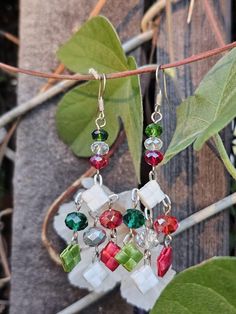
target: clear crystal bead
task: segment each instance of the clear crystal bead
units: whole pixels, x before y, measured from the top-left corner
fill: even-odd
[[[106,233],[103,229],[96,227],[92,227],[90,228],[84,232],[83,237],[84,243],[89,246],[94,247],[98,245],[99,245],[105,241],[106,237]]]
[[[136,244],[142,248],[147,249],[151,249],[155,247],[159,244],[159,241],[157,237],[157,233],[152,229],[144,229],[142,230],[136,234],[135,239]]]
[[[102,141],[97,141],[93,143],[92,142],[91,148],[92,152],[96,155],[104,155],[108,153],[109,151],[109,145],[106,143]]]
[[[163,144],[162,140],[156,137],[150,137],[145,140],[144,145],[146,149],[152,151],[156,151],[157,149],[157,151],[161,149]]]

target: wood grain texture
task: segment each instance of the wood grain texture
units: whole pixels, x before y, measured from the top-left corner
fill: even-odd
[[[87,160],[76,158],[58,138],[55,128],[55,111],[59,96],[26,115],[20,124],[17,134],[17,155],[14,182],[14,208],[12,254],[11,314],[22,313],[26,314],[37,313],[53,314],[61,310],[87,293],[72,287],[68,284],[67,275],[63,273],[62,269],[53,264],[41,242],[40,238],[43,218],[48,207],[58,195],[87,169],[89,165]],[[85,21],[96,2],[95,0],[88,1],[84,0],[49,0],[21,0],[20,33],[21,41],[19,59],[19,66],[37,69],[43,71],[50,71],[58,65],[55,54],[58,47],[69,38],[74,28],[80,25]],[[109,0],[101,13],[111,19],[112,23],[117,27],[122,39],[125,40],[138,33],[143,6],[141,0],[115,1]],[[103,171],[105,183],[113,190],[117,192],[136,186],[136,181],[130,156],[125,142],[111,161],[110,167]],[[128,313],[132,313],[132,307],[123,302],[117,289],[97,304],[84,311],[84,313]],[[20,104],[28,100],[38,92],[44,81],[37,78],[19,76],[18,103]],[[51,240],[60,247],[64,247],[55,234],[51,229]]]
[[[173,203],[173,212],[180,220],[193,213],[219,200],[229,193],[229,176],[227,176],[221,162],[217,159],[209,148],[205,145],[201,152],[196,152],[190,147],[175,157],[164,167],[160,171],[161,180],[163,185],[172,199]],[[178,271],[215,255],[225,255],[229,253],[228,242],[229,233],[228,218],[228,211],[214,217],[200,224],[178,236],[174,241],[175,254],[174,261],[174,266]],[[181,2],[173,6],[173,18],[174,32],[173,45],[175,48],[175,60],[182,59],[194,54],[216,47],[217,43],[211,29],[208,21],[205,15],[204,8],[202,1],[197,1],[195,5],[191,25],[186,25],[187,15],[188,1],[179,1]],[[213,58],[182,67],[177,70],[178,81],[183,99],[192,94],[205,74],[220,56],[217,58]],[[168,88],[171,109],[166,102],[164,106],[164,134],[163,139],[165,143],[169,143],[174,131],[175,125],[175,112],[174,108],[181,102],[176,96],[173,85],[169,81]],[[216,1],[212,2],[217,19],[227,43],[230,36],[230,13],[228,10],[230,7],[230,1]],[[165,17],[162,17],[157,58],[159,64],[169,62],[168,57],[166,29]],[[227,130],[223,134],[227,146],[229,142],[229,134]]]

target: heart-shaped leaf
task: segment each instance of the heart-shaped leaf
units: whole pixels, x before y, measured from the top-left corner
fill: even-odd
[[[99,73],[107,73],[127,70],[136,68],[135,60],[131,57],[126,58],[117,34],[109,21],[103,17],[95,17],[84,24],[78,32],[64,45],[59,49],[58,54],[61,61],[72,71],[88,73],[89,69],[93,68]],[[108,144],[112,144],[116,138],[120,128],[119,116],[124,125],[131,154],[138,179],[140,166],[143,119],[142,106],[139,78],[138,76],[129,77],[107,81],[104,95],[106,124],[105,129],[109,132]],[[64,142],[69,145],[74,153],[81,157],[87,157],[91,155],[90,146],[92,142],[91,133],[96,127],[95,122],[98,112],[97,98],[98,92],[98,81],[91,81],[73,89],[64,96],[58,107],[56,117],[56,124],[59,135]]]
[[[108,73],[118,71],[127,70],[127,59],[124,52],[119,38],[113,26],[106,17],[97,16],[82,25],[78,32],[77,32],[58,50],[57,55],[58,57],[71,71],[88,73],[89,68],[93,68],[100,73]]]
[[[218,257],[217,258],[213,258],[199,265],[190,268],[178,274],[166,288],[157,301],[151,313],[152,314],[213,314],[211,313],[218,314],[224,313],[231,314],[236,314],[236,257]]]
[[[197,89],[194,95],[184,100],[177,109],[177,126],[171,142],[165,155],[165,162],[166,162],[194,142],[194,149],[199,150],[206,141],[211,137],[216,134],[228,124],[236,115],[236,88],[236,49],[234,49],[218,61],[215,65],[206,75]]]

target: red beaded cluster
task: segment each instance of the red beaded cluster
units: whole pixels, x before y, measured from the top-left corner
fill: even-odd
[[[103,212],[99,219],[102,226],[109,229],[114,229],[121,225],[122,223],[122,214],[118,211],[114,209],[110,209]]]
[[[159,215],[154,222],[154,228],[157,233],[163,233],[166,235],[170,234],[176,231],[178,227],[178,223],[177,219],[173,216],[163,215]]]
[[[157,166],[162,161],[164,156],[163,155],[161,152],[157,151],[153,151],[147,150],[145,153],[144,157],[147,164],[151,165],[152,166]]]
[[[107,267],[112,271],[114,271],[119,265],[119,264],[114,257],[121,249],[121,248],[112,241],[110,241],[106,246],[106,247],[102,249],[101,254],[101,260],[106,266]]]
[[[107,166],[109,162],[108,158],[105,156],[99,155],[95,155],[90,158],[90,163],[95,169],[99,170]]]

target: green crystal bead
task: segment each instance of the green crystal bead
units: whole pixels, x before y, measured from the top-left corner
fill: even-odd
[[[139,228],[145,224],[145,217],[141,211],[137,209],[127,209],[123,217],[123,221],[128,227],[132,229],[135,229]]]
[[[97,141],[103,141],[107,140],[108,136],[108,132],[103,129],[99,129],[94,130],[91,134],[93,139]]]
[[[68,228],[74,231],[79,231],[85,229],[88,225],[87,217],[82,213],[78,212],[72,212],[68,214],[65,219],[65,223]]]
[[[152,123],[148,125],[145,130],[145,134],[149,137],[157,137],[161,135],[163,130],[162,131],[162,126],[158,125],[160,124],[154,123]]]
[[[64,249],[60,255],[60,257],[64,271],[67,272],[69,272],[79,263],[81,259],[80,254],[80,248],[78,244],[70,244]]]
[[[137,249],[137,247],[133,244],[135,243],[129,243],[125,245],[114,257],[116,261],[129,271],[132,271],[141,260],[143,257],[143,253]]]

